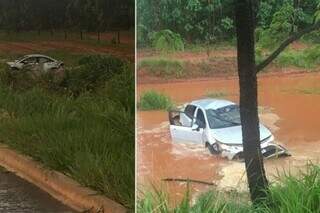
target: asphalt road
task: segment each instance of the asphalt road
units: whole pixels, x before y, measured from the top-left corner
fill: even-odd
[[[35,186],[17,176],[12,173],[7,171],[0,167],[0,213],[61,213],[65,213],[76,212],[56,200],[47,193]]]

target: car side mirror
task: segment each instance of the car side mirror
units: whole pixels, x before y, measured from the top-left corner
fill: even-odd
[[[194,123],[191,128],[192,128],[192,131],[200,131],[200,128],[198,124]]]

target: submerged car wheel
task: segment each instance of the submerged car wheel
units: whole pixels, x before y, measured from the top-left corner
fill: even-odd
[[[211,145],[210,143],[206,142],[206,146],[210,152],[212,154],[217,155],[215,154],[220,154],[221,152],[219,149],[219,147],[217,143],[215,143]]]

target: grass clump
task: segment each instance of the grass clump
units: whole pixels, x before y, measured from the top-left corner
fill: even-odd
[[[320,95],[320,88],[305,88],[303,89],[298,89],[298,92],[303,94],[310,95]]]
[[[163,58],[158,58],[160,59],[155,58],[151,58],[149,59],[144,59],[140,61],[139,66],[140,69],[146,69],[147,72],[149,72],[154,75],[162,77],[173,77],[180,78],[184,76],[186,74],[185,71],[184,63],[180,61]]]
[[[37,82],[32,87],[28,78],[24,80],[30,83],[28,87],[15,79],[6,78],[7,70],[1,70],[0,101],[0,140],[11,147],[38,160],[48,167],[62,172],[83,184],[120,203],[132,210],[134,209],[135,173],[134,168],[134,119],[135,115],[134,98],[134,75],[133,66],[106,56],[89,56],[80,61],[81,73],[72,72],[62,83],[57,83],[56,88]],[[80,81],[75,90],[74,81]],[[16,83],[14,88],[12,82]]]
[[[165,95],[152,90],[146,92],[141,95],[139,104],[138,105],[139,109],[146,111],[147,110],[167,110],[173,107],[173,105],[174,105],[172,101],[169,97]]]
[[[213,98],[220,98],[228,96],[228,93],[224,91],[207,91],[205,95],[206,97]]]
[[[279,182],[270,186],[266,200],[256,205],[252,205],[247,195],[236,192],[218,192],[214,190],[202,194],[192,203],[189,189],[185,194],[184,199],[179,203],[173,205],[170,201],[169,197],[165,192],[156,190],[146,193],[138,202],[137,208],[138,212],[145,213],[149,212],[162,213],[180,212],[181,213],[197,213],[202,212],[219,213],[223,212],[248,213],[272,213],[283,212],[287,213],[296,212],[307,212],[314,213],[319,212],[320,206],[320,169],[319,165],[307,165],[305,171],[300,173],[298,176],[293,176],[289,174],[284,174],[283,176],[279,176]]]

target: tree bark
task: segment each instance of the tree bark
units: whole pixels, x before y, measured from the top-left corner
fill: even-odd
[[[240,93],[240,112],[242,127],[243,145],[247,178],[251,196],[252,203],[258,203],[266,197],[266,195],[268,184],[264,169],[263,158],[261,153],[259,123],[257,104],[257,80],[255,62],[255,48],[254,31],[255,25],[254,0],[235,0],[237,41],[238,73],[239,77]]]

